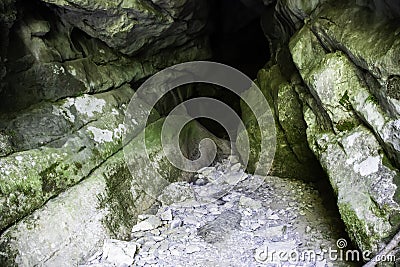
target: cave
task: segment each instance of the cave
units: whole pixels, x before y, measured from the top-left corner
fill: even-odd
[[[261,266],[293,264],[300,266],[374,266],[378,261],[396,265],[400,259],[400,151],[399,146],[400,96],[400,6],[396,1],[358,0],[350,1],[220,0],[149,1],[145,0],[115,2],[70,0],[7,0],[0,7],[0,238],[0,266]],[[222,76],[233,89],[204,81]],[[204,82],[184,83],[190,77]],[[165,92],[169,84],[183,84]],[[174,66],[175,72],[164,72]]]

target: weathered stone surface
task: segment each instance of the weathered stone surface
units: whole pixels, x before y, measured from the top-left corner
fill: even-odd
[[[336,131],[342,131],[350,129],[358,125],[363,121],[378,135],[384,148],[396,165],[399,165],[399,120],[397,116],[393,117],[390,111],[384,108],[384,103],[382,104],[374,94],[374,90],[379,90],[375,87],[372,87],[366,82],[362,73],[344,53],[340,52],[327,54],[323,49],[323,44],[319,43],[317,37],[305,26],[293,39],[291,45],[294,60],[311,92],[321,103],[329,114]]]
[[[43,0],[43,2],[49,3],[52,7],[56,7],[59,15],[63,20],[80,29],[90,35],[103,41],[110,47],[120,51],[125,54],[131,55],[141,50],[148,49],[157,51],[169,46],[180,46],[190,40],[205,26],[207,14],[204,11],[204,1],[192,0],[168,1],[160,0],[156,1],[136,0],[122,0],[113,2],[105,1],[84,1],[76,0],[72,1],[56,0]]]
[[[307,1],[285,0],[279,0],[276,9],[280,16],[286,20],[284,22],[293,24],[295,30],[300,28],[303,24],[305,19],[309,18],[311,14],[323,4],[329,0],[315,0]]]
[[[11,121],[8,131],[14,143],[19,145],[13,147],[14,151],[20,151],[9,156],[0,158],[0,187],[1,217],[0,224],[2,229],[8,225],[28,214],[43,204],[50,198],[82,180],[107,159],[122,148],[122,135],[125,130],[123,123],[124,119],[124,111],[133,93],[129,87],[122,88],[94,96],[84,95],[82,97],[66,99],[54,104],[46,104],[22,114]]]
[[[148,7],[152,10],[144,13],[152,17],[160,15],[162,20],[136,21],[132,18],[123,17],[133,24],[138,23],[144,23],[143,35],[134,33],[125,43],[134,46],[146,46],[145,51],[153,52],[132,56],[124,55],[117,49],[108,45],[93,35],[88,34],[68,23],[63,16],[69,12],[55,13],[56,6],[52,5],[48,6],[39,2],[30,2],[18,6],[20,15],[8,37],[7,32],[12,23],[11,17],[8,21],[4,30],[4,43],[0,44],[2,48],[0,56],[3,63],[7,60],[6,66],[2,69],[0,77],[4,80],[1,86],[1,111],[20,110],[26,108],[43,100],[49,100],[53,101],[68,97],[78,96],[85,93],[93,93],[106,91],[130,82],[137,82],[153,74],[162,68],[186,61],[208,58],[210,54],[204,37],[190,32],[186,26],[202,27],[194,17],[184,17],[186,13],[203,13],[202,8],[193,6],[190,1],[180,8],[178,3],[171,4],[171,8],[184,9],[181,20],[177,21],[171,20],[171,25],[162,22],[164,15],[158,14],[153,7]],[[83,12],[94,20],[110,20],[117,19],[118,15],[109,17],[105,16],[98,17],[95,13],[79,10],[75,7],[66,10],[77,10],[77,20],[83,23],[82,16],[79,12]],[[146,29],[146,25],[157,30],[166,27],[164,36],[156,43],[148,38],[140,39],[144,35],[153,35],[154,31]],[[113,4],[103,3],[112,9],[110,13],[126,13],[135,14],[136,5],[131,9],[116,5],[112,8]],[[122,43],[117,35],[109,37],[118,44]],[[165,36],[177,31],[177,36],[171,36],[175,41],[169,42],[170,38]],[[90,3],[97,6],[100,13],[102,4]],[[123,26],[113,29],[123,31]],[[6,13],[10,7],[6,5]],[[153,10],[157,13],[151,16]],[[117,23],[125,23],[120,21],[113,21]],[[147,2],[143,6],[149,6]],[[107,25],[103,23],[99,27]],[[101,29],[100,33],[106,33]],[[135,26],[134,31],[139,28]]]
[[[177,138],[174,132],[170,132],[162,131],[163,127],[164,119],[158,121],[148,126],[146,130],[137,139],[144,138],[146,149],[144,149],[143,142],[139,142],[125,149],[127,163],[134,176],[141,177],[140,182],[146,192],[152,196],[157,197],[161,194],[163,189],[168,186],[171,182],[175,182],[183,179],[187,181],[191,180],[193,175],[189,172],[185,172],[173,165],[170,161],[168,157],[175,156],[166,154],[168,150],[161,145],[161,134],[163,134],[164,141],[168,144],[172,144],[171,139]],[[179,136],[180,144],[184,144],[180,148],[183,155],[189,159],[194,159],[199,153],[199,147],[200,141],[206,138],[213,140],[217,148],[222,155],[230,153],[230,147],[226,142],[216,137],[210,133],[196,121],[191,121],[185,125]],[[204,152],[211,154],[211,149]],[[147,129],[152,133],[150,136],[147,132]],[[179,119],[171,119],[174,121],[179,121]]]
[[[383,153],[379,144],[372,133],[362,125],[338,135],[331,132],[321,132],[318,126],[313,113],[309,110],[304,114],[310,127],[308,131],[309,142],[324,168],[327,172],[333,187],[338,197],[338,206],[350,236],[362,250],[369,250],[375,253],[382,247],[384,241],[392,235],[400,225],[398,218],[400,213],[399,184],[399,171],[392,167]]]
[[[102,258],[103,261],[112,263],[113,265],[120,266],[128,266],[132,265],[134,261],[134,257],[137,249],[137,245],[132,242],[126,242],[118,240],[105,240],[103,247],[103,251]]]
[[[149,208],[153,200],[145,195],[141,189],[136,185],[125,165],[124,156],[122,151],[111,158],[86,179],[78,185],[73,187],[56,198],[49,201],[46,205],[7,230],[0,238],[0,263],[4,266],[31,266],[35,265],[56,266],[73,266],[89,256],[93,250],[101,246],[104,239],[111,237],[123,238],[128,235],[137,215]],[[115,183],[124,185],[116,188]]]
[[[118,150],[118,142],[112,143],[114,140],[114,131],[115,123],[123,120],[123,115],[117,111],[117,115],[109,114],[109,122],[106,117],[95,121],[76,131],[70,138],[61,141],[58,147],[48,147],[20,152],[1,159],[1,190],[2,208],[1,229],[37,208],[48,199],[61,191],[78,182],[108,157]],[[40,145],[41,139],[45,141],[54,141],[47,140],[49,132],[44,129],[55,129],[53,138],[62,137],[68,130],[69,123],[66,117],[70,120],[75,120],[75,116],[71,114],[55,114],[49,113],[39,114],[39,119],[31,120],[37,114],[33,113],[28,113],[28,118],[21,118],[21,127],[16,128],[16,141],[22,141],[20,150],[31,148],[29,142],[33,142],[35,149]],[[93,97],[91,100],[98,101],[99,105],[93,107],[97,113],[101,112],[106,102]],[[94,111],[88,114],[86,110],[80,110],[85,115],[94,116]],[[54,127],[48,123],[52,121],[56,122]],[[100,125],[107,128],[100,129]],[[117,132],[115,138],[118,139]]]
[[[146,193],[145,189],[156,186],[157,190],[163,190],[163,183],[147,185],[143,182],[156,183],[160,176],[168,182],[184,180],[189,176],[168,163],[162,149],[160,137],[161,129],[164,120],[160,119],[146,128],[146,148],[155,161],[153,163],[161,167],[157,169],[135,163],[146,161],[147,155],[137,153],[127,161],[121,147],[115,149],[105,162],[82,182],[74,186],[49,202],[5,231],[0,240],[0,262],[9,265],[30,266],[40,264],[52,266],[68,266],[75,265],[88,255],[94,249],[100,246],[105,238],[117,238],[124,239],[129,237],[133,226],[139,213],[149,208],[157,200]],[[27,178],[23,179],[26,191],[19,190],[18,183],[15,188],[11,187],[11,182],[2,177],[2,190],[8,189],[10,193],[4,191],[2,208],[9,208],[1,212],[4,225],[18,219],[42,205],[49,197],[57,195],[60,191],[74,184],[65,182],[65,187],[49,188],[50,192],[43,191],[47,188],[45,182],[52,184],[58,180],[48,180],[36,174],[43,167],[35,160],[29,160],[37,165],[29,173],[25,170]],[[188,144],[185,151],[190,151],[196,148],[194,140],[201,137],[215,138],[196,122],[191,122],[187,130],[189,134],[183,134],[183,143]],[[157,217],[151,216],[135,227],[133,231],[151,230],[161,226],[161,220]],[[126,145],[125,151],[137,151],[141,140],[141,133]],[[112,143],[117,147],[119,142],[114,139],[105,141],[103,137],[94,144],[101,153],[101,143]],[[85,178],[81,171],[77,174],[69,173],[69,169],[59,168],[67,173],[64,178]],[[57,166],[48,174],[54,179],[58,171]],[[70,159],[60,157],[59,164],[67,164]],[[81,168],[83,169],[91,167],[89,159],[78,161],[90,166]],[[126,164],[136,164],[136,168],[128,169]],[[46,152],[42,147],[41,157]],[[24,159],[21,155],[21,165]],[[59,172],[61,182],[63,177]],[[34,193],[29,196],[26,192]],[[8,207],[5,203],[12,203]],[[113,127],[110,120],[108,124]]]
[[[364,9],[353,6],[344,12],[336,12],[331,5],[327,5],[314,15],[315,19],[301,29],[291,40],[290,47],[294,62],[309,90],[297,90],[304,104],[304,117],[308,127],[307,132],[308,143],[327,173],[338,198],[338,206],[350,236],[362,250],[379,251],[386,239],[391,237],[400,224],[398,220],[400,210],[399,187],[399,171],[394,166],[399,166],[399,140],[398,129],[399,119],[394,111],[400,106],[392,101],[390,105],[396,109],[388,109],[387,101],[382,103],[381,98],[391,101],[389,96],[382,92],[380,97],[374,93],[382,90],[379,81],[383,81],[389,75],[396,73],[397,66],[392,62],[398,57],[390,51],[397,43],[399,39],[390,34],[388,38],[382,37],[387,35],[388,24],[383,19],[367,28],[366,23],[373,14]],[[344,16],[352,18],[350,28],[344,21]]]
[[[276,125],[275,126],[276,130],[277,146],[270,174],[282,177],[287,177],[311,180],[319,179],[322,176],[320,167],[314,155],[307,145],[306,132],[306,125],[303,119],[302,108],[302,104],[296,92],[296,87],[302,86],[299,83],[300,78],[296,72],[290,58],[288,59],[282,59],[284,62],[275,63],[271,66],[259,71],[257,81],[259,87],[268,101],[274,113]],[[253,173],[260,159],[260,134],[256,120],[248,106],[242,103],[242,117],[249,135],[250,141],[250,153],[248,170]],[[269,129],[260,129],[268,136]],[[238,153],[244,153],[240,147]],[[280,60],[285,55],[280,55]],[[241,138],[241,132],[238,137]]]
[[[161,226],[162,222],[161,219],[153,215],[150,215],[148,218],[143,221],[142,221],[137,224],[132,228],[132,232],[144,231],[153,230]]]
[[[108,47],[103,43],[78,31],[72,31],[58,22],[57,27],[61,27],[58,33],[51,32],[43,37],[33,37],[29,23],[37,23],[29,21],[25,23],[21,22],[14,29],[15,39],[24,44],[25,48],[14,52],[16,59],[10,63],[8,75],[5,80],[6,84],[2,102],[3,109],[21,109],[43,100],[56,100],[68,97],[76,96],[86,93],[95,93],[117,88],[126,83],[138,81],[150,75],[163,68],[186,60],[203,59],[207,57],[206,49],[198,48],[205,45],[203,40],[190,41],[171,51],[164,50],[151,56],[139,56],[135,58],[124,56]]]

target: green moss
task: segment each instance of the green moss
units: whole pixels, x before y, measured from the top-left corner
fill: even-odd
[[[400,204],[400,175],[398,174],[394,177],[393,181],[396,185],[397,187],[394,197],[393,197],[395,201],[399,204]]]
[[[339,121],[336,126],[337,129],[342,132],[346,131],[350,131],[356,127],[357,126],[354,122],[350,121]]]
[[[42,183],[42,189],[43,195],[49,194],[51,196],[56,195],[60,193],[69,187],[77,182],[73,176],[78,174],[78,170],[73,167],[77,166],[66,163],[55,162],[43,171],[39,173]]]
[[[7,266],[12,267],[17,266],[15,259],[16,259],[19,254],[19,251],[14,247],[10,245],[12,242],[12,238],[9,234],[5,234],[2,238],[3,239],[1,243],[0,244],[0,266]]]
[[[51,164],[50,166],[43,171],[39,173],[42,179],[42,190],[44,193],[48,193],[53,192],[57,190],[56,176],[57,176],[56,170],[59,164],[58,162]]]
[[[352,106],[350,101],[349,98],[348,92],[347,89],[339,101],[339,104],[343,106],[345,109],[349,111],[352,110]]]
[[[379,104],[377,97],[375,97],[375,96],[371,94],[366,100],[366,102],[369,102],[375,104]]]
[[[393,214],[389,217],[390,224],[393,226],[394,229],[399,229],[400,225],[400,213],[395,213]]]
[[[380,238],[366,233],[366,229],[369,229],[365,222],[359,219],[350,205],[346,203],[338,203],[339,210],[341,215],[342,219],[346,225],[347,231],[352,241],[360,246],[362,245],[363,250],[372,250],[371,244],[375,243],[375,241]]]
[[[105,175],[106,185],[106,189],[105,194],[98,196],[100,208],[109,210],[108,214],[103,221],[104,224],[111,233],[117,238],[125,239],[129,238],[129,231],[136,222],[135,220],[137,213],[135,206],[135,200],[130,190],[131,188],[132,176],[125,164],[111,166],[112,170],[107,174]]]
[[[394,76],[390,78],[387,85],[387,92],[388,96],[397,100],[400,100],[400,77],[398,76]]]
[[[399,171],[395,168],[394,168],[390,160],[382,150],[381,151],[380,149],[379,154],[382,155],[382,164],[386,167],[393,171]]]
[[[83,166],[82,164],[78,162],[74,162],[74,165],[76,169],[75,174],[77,175],[79,170],[81,170]]]

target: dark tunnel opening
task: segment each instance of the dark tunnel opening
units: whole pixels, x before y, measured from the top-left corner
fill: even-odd
[[[243,72],[252,79],[256,78],[258,72],[270,58],[270,53],[268,41],[264,34],[261,25],[260,18],[265,8],[262,4],[259,6],[247,6],[241,0],[219,0],[211,2],[211,16],[209,26],[211,32],[210,36],[210,40],[213,56],[213,60],[220,63],[226,64]]]

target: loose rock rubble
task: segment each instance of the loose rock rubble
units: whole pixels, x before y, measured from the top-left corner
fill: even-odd
[[[351,266],[349,262],[335,262],[328,259],[326,252],[329,248],[337,250],[336,240],[343,237],[338,220],[324,206],[318,192],[312,184],[275,177],[263,178],[246,174],[236,158],[232,156],[213,166],[199,170],[194,183],[181,182],[170,184],[159,198],[159,206],[155,208],[156,213],[140,215],[138,223],[133,227],[131,241],[107,240],[102,248],[82,266],[272,266]],[[292,258],[291,262],[284,259],[272,258],[273,251],[300,252],[310,250],[316,253],[316,259]]]

